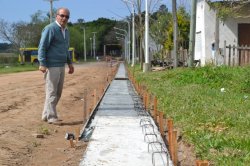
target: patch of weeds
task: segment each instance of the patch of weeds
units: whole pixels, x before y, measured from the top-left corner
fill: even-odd
[[[45,126],[41,126],[38,130],[38,133],[45,135],[50,135],[50,133],[49,129]]]

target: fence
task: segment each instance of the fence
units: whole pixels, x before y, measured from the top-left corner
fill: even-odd
[[[224,64],[230,66],[241,66],[250,65],[250,47],[248,46],[238,46],[232,45],[226,46],[226,42],[224,42]]]
[[[181,62],[186,62],[188,58],[188,50],[186,49],[180,48],[177,52],[178,60]],[[173,55],[173,51],[167,51],[165,55],[166,58],[169,59],[173,59],[174,58]]]
[[[185,66],[187,65],[188,55],[188,51],[187,49],[179,48],[181,49],[177,50],[178,64],[178,66]],[[174,60],[173,51],[167,51],[163,54],[165,54],[164,56],[164,60],[165,62],[166,60],[167,64],[172,64]]]

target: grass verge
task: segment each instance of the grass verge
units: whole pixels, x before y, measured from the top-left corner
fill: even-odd
[[[18,63],[14,63],[10,64],[0,64],[0,74],[16,73],[17,72],[32,71],[38,70],[38,66],[37,65],[27,64],[22,65]]]
[[[183,139],[195,146],[195,151],[197,158],[202,159],[210,160],[212,165],[247,165],[250,161],[250,73],[250,67],[228,67],[224,66],[218,67],[208,66],[200,68],[181,68],[157,72],[150,72],[144,73],[137,67],[128,69],[134,74],[137,81],[146,85],[150,93],[158,96],[158,109],[164,112],[167,118],[173,118],[175,127],[181,130]]]

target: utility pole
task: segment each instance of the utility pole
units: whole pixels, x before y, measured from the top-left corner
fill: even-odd
[[[124,37],[124,43],[125,41],[124,49],[125,55],[124,53],[125,57],[125,60],[129,63],[128,59],[129,59],[130,54],[129,50],[130,44],[129,46],[130,40],[129,33],[124,29],[119,29],[121,28],[114,27],[115,30],[123,31],[124,33],[124,34],[117,32],[115,32],[116,34],[121,35]]]
[[[133,67],[135,63],[135,18],[134,20],[135,15],[134,4],[132,4],[132,11],[133,9],[132,18],[132,65],[131,66]]]
[[[59,1],[57,0],[43,0],[45,1],[49,1],[50,3],[50,23],[54,22],[53,21],[53,1]]]
[[[91,51],[93,50],[92,47],[93,49],[92,44],[92,38],[90,38],[90,42],[91,54],[91,58],[93,56],[93,52]]]
[[[106,45],[104,43],[103,50],[103,56],[106,60]]]
[[[194,54],[195,42],[196,26],[196,12],[197,0],[192,0],[191,15],[190,30],[190,34],[189,49],[189,57],[188,66],[191,67],[193,66],[194,58]]]
[[[93,47],[94,59],[96,58],[96,33],[98,32],[92,32],[93,34]]]
[[[132,63],[131,62],[131,57],[130,59],[131,52],[130,48],[131,40],[131,36],[130,23],[129,21],[125,20],[128,24],[128,44],[127,42],[128,46],[128,64]]]
[[[120,37],[116,36],[116,39],[119,40],[123,40],[124,42],[124,57],[126,57],[126,53],[127,55],[126,50],[126,37],[124,36]],[[122,58],[122,53],[121,56]],[[121,35],[122,35],[122,34],[121,33]]]
[[[127,40],[127,33],[125,30],[126,34],[126,35],[118,32],[114,32],[117,34],[115,35],[119,35],[122,37],[117,36],[115,37],[119,40],[124,40],[124,59],[127,60],[128,54],[128,48],[127,50],[128,47],[127,42],[128,44]]]
[[[135,1],[127,0],[121,0],[124,1],[126,3],[130,3],[132,6],[132,62],[131,66],[133,67],[135,63],[135,18],[134,20],[135,15],[134,2]]]
[[[78,19],[78,20],[81,25],[80,26],[82,27],[80,27],[83,31],[83,38],[84,36],[83,40],[84,42],[83,41],[84,46],[83,44],[84,50],[84,60],[86,63],[86,44],[85,31],[85,27],[84,23],[85,25],[85,20],[83,19]]]
[[[86,62],[87,61],[86,54],[86,40],[85,29],[85,25],[84,27],[84,61]]]
[[[148,41],[149,37],[148,38],[149,34],[149,24],[148,9],[148,0],[145,0],[145,63],[143,65],[143,72],[147,72],[150,71],[149,56],[149,39]]]

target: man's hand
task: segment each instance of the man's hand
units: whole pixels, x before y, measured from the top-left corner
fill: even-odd
[[[47,71],[47,67],[43,66],[39,66],[39,70],[43,73],[45,73]]]
[[[74,66],[71,64],[68,65],[69,69],[68,73],[71,74],[75,73],[74,72]]]

